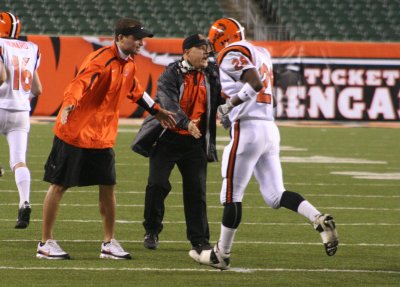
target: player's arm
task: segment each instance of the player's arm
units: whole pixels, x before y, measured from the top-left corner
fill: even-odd
[[[96,88],[101,81],[100,79],[102,74],[107,71],[100,65],[94,62],[91,62],[86,66],[83,64],[78,74],[72,81],[68,86],[64,94],[63,106],[61,112],[61,124],[67,124],[69,114],[78,106],[81,100],[84,95],[84,91]]]
[[[39,75],[37,71],[35,71],[34,76],[32,81],[31,94],[33,97],[37,97],[41,95],[42,93],[42,85],[40,80]]]
[[[7,75],[4,63],[0,61],[0,85],[2,85],[7,79]]]
[[[155,116],[156,118],[164,128],[171,128],[175,127],[176,123],[174,117],[174,113],[173,113],[162,108],[145,92],[144,92],[142,96],[136,103],[138,104],[151,114]]]
[[[191,121],[180,107],[179,98],[180,93],[179,89],[179,85],[177,81],[179,76],[176,70],[168,69],[162,73],[158,80],[157,85],[157,91],[156,98],[160,105],[162,107],[171,111],[175,113],[174,117],[176,122],[176,127],[186,130],[190,131],[189,126]]]
[[[244,83],[244,84],[240,91],[236,95],[232,97],[227,99],[225,104],[218,107],[218,111],[221,115],[225,115],[229,113],[234,107],[239,105],[244,102],[249,100],[257,95],[257,94],[263,87],[263,85],[256,69],[254,68],[249,68],[243,72],[240,81]]]

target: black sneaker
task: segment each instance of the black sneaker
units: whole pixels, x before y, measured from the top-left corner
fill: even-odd
[[[148,249],[154,250],[157,249],[158,245],[158,234],[152,233],[146,233],[144,239],[144,247]]]
[[[29,203],[26,201],[25,200],[24,206],[19,209],[18,213],[18,217],[17,222],[15,226],[16,229],[23,229],[27,228],[29,224],[31,211],[31,207]]]

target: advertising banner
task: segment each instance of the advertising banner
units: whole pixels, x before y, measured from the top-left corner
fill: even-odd
[[[277,100],[276,119],[324,120],[396,121],[400,119],[400,43],[311,42],[253,42],[257,45],[267,48],[272,55],[274,67],[275,91]],[[76,74],[84,58],[91,52],[103,46],[112,44],[112,38],[84,37],[69,37],[65,36],[55,37],[31,35],[26,39],[39,45],[42,57],[39,73],[43,86],[43,94],[32,103],[32,115],[45,116],[55,116],[61,104],[64,89]],[[134,56],[138,68],[137,77],[150,95],[155,96],[158,77],[169,63],[180,58],[182,51],[182,39],[146,39],[140,55]],[[121,107],[121,117],[143,117],[147,114],[139,107],[127,100]]]

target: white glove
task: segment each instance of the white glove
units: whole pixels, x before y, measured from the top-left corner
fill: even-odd
[[[219,118],[221,118],[229,113],[234,107],[231,102],[230,99],[227,99],[225,104],[218,106],[218,107],[217,111]]]

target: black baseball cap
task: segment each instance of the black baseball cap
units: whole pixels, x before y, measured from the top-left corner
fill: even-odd
[[[128,18],[123,18],[125,19],[120,19],[116,24],[114,30],[114,32],[116,36],[120,34],[124,35],[125,36],[132,35],[137,39],[141,39],[147,37],[153,37],[153,33],[150,32],[144,28],[140,21]]]
[[[198,34],[194,34],[185,38],[183,42],[182,47],[183,51],[187,49],[189,49],[193,47],[196,47],[204,45],[208,45],[208,41],[206,37],[204,35]]]

